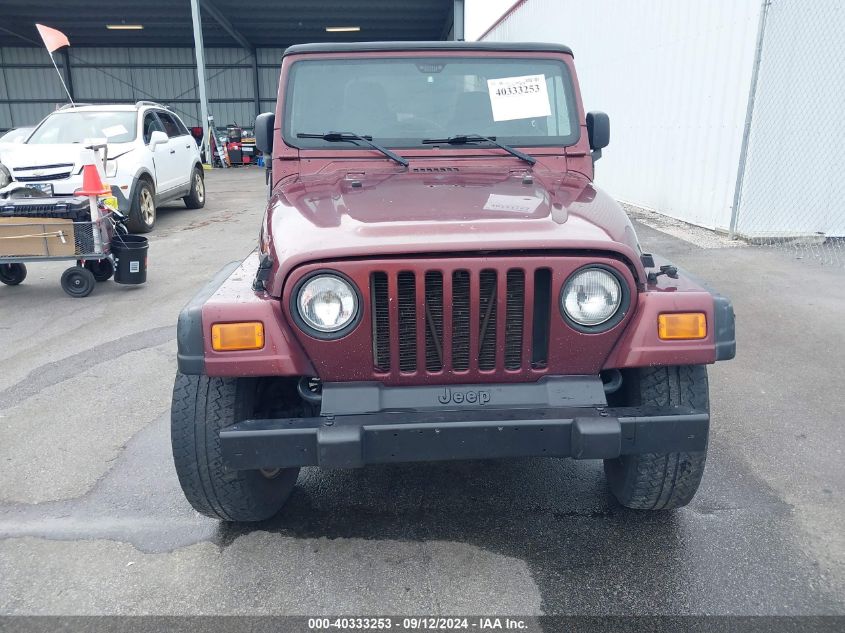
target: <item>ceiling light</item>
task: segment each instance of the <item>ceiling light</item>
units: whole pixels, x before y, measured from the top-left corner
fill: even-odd
[[[140,24],[107,24],[106,27],[109,30],[143,30],[144,26]]]
[[[362,28],[358,26],[331,26],[325,28],[325,32],[359,32]]]

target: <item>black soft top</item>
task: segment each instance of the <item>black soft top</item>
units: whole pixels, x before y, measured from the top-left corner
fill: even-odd
[[[283,56],[298,54],[334,53],[338,52],[347,53],[385,51],[495,51],[516,52],[548,52],[572,54],[571,49],[565,45],[552,43],[516,42],[497,42],[425,41],[400,41],[398,42],[378,42],[320,43],[292,45],[285,50]]]

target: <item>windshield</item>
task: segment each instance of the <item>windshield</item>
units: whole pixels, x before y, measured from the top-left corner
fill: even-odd
[[[136,136],[136,111],[72,111],[53,113],[45,119],[28,140],[27,144],[55,144],[80,143],[88,139],[107,139],[109,143],[123,143],[133,141]]]
[[[562,146],[574,144],[580,135],[572,83],[567,67],[562,61],[547,59],[472,57],[449,57],[388,58],[303,60],[292,64],[288,85],[283,133],[287,144],[298,147],[326,147],[325,140],[296,138],[301,133],[349,132],[370,136],[381,145],[392,147],[423,147],[422,140],[472,134],[494,137],[501,143],[519,146]],[[343,143],[354,149],[355,143]]]

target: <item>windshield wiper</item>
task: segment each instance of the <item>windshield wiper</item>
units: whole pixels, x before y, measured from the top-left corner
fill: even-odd
[[[361,141],[398,163],[406,167],[409,165],[409,161],[386,148],[372,141],[372,136],[366,136],[348,132],[330,132],[322,134],[308,133],[298,133],[296,138],[312,138],[321,139],[330,142],[348,142]]]
[[[537,162],[535,158],[507,145],[498,142],[495,137],[488,137],[477,134],[462,134],[443,139],[423,139],[422,144],[439,144],[460,145],[472,143],[486,142],[490,143],[516,157],[533,165]]]

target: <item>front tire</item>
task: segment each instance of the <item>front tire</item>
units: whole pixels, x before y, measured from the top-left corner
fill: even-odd
[[[87,268],[80,266],[75,266],[65,270],[61,278],[61,285],[64,291],[70,296],[74,298],[83,298],[89,296],[95,288],[96,282],[94,274]]]
[[[174,461],[180,484],[187,499],[196,510],[204,515],[226,521],[249,522],[267,519],[279,512],[291,494],[298,476],[299,468],[280,469],[272,472],[231,470],[224,468],[219,433],[222,428],[248,418],[255,410],[256,380],[244,378],[222,378],[186,375],[178,373],[174,386],[171,413],[171,436]]]
[[[153,186],[148,180],[139,180],[136,189],[132,202],[127,222],[127,227],[131,233],[147,233],[151,231],[155,224],[157,211],[155,201],[155,195]]]
[[[11,286],[18,285],[24,281],[27,275],[27,270],[25,265],[21,263],[13,263],[9,264],[0,264],[0,283]]]
[[[621,505],[632,509],[647,510],[673,509],[687,505],[693,498],[699,486],[705,468],[706,450],[699,452],[650,453],[635,455],[627,455],[604,461],[604,468],[611,491]],[[709,411],[709,388],[705,366],[673,366],[663,367],[643,368],[639,370],[638,404],[664,407],[683,406]]]
[[[195,167],[191,175],[191,189],[189,195],[183,198],[185,204],[188,209],[198,209],[204,207],[205,201],[205,196],[204,175],[201,168]]]

